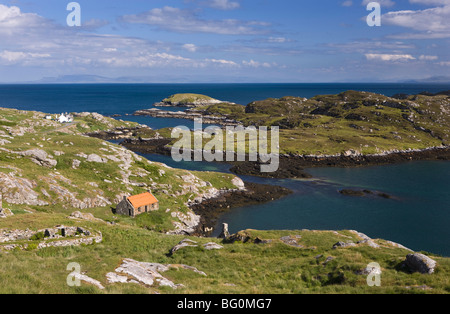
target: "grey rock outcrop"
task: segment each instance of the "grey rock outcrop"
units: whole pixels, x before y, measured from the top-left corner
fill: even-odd
[[[38,185],[35,181],[19,177],[18,177],[12,172],[8,174],[0,172],[0,191],[3,195],[3,199],[9,204],[16,204],[37,205],[41,206],[44,205],[48,205],[48,203],[39,199],[39,195],[34,189]]]
[[[195,232],[201,220],[201,216],[197,215],[190,211],[190,212],[186,213],[186,214],[179,212],[171,212],[171,216],[174,218],[178,218],[180,222],[174,222],[175,230],[173,230],[166,233],[168,234],[189,235]]]
[[[423,254],[419,253],[415,253],[413,254],[408,254],[405,261],[405,265],[413,272],[419,272],[423,274],[430,274],[434,273],[437,263],[432,259]]]
[[[233,178],[231,182],[240,190],[245,190],[246,188],[245,189],[245,184],[242,179],[238,178],[240,177],[236,177],[234,178]]]
[[[194,267],[186,265],[166,265],[155,263],[140,262],[135,260],[127,258],[123,260],[121,265],[115,269],[115,272],[111,272],[107,274],[107,279],[108,283],[135,283],[147,286],[153,286],[156,284],[160,286],[167,286],[176,289],[184,285],[174,283],[160,274],[167,271],[171,268],[181,268],[193,271],[203,276],[206,276],[206,274]]]
[[[88,162],[105,163],[107,162],[107,159],[103,158],[96,154],[90,154],[89,156],[88,154],[86,161]]]
[[[300,235],[297,235],[293,236],[285,236],[280,238],[280,240],[285,244],[294,247],[300,248],[304,248],[304,246],[298,243],[298,240],[302,238],[301,237]]]
[[[357,245],[356,244],[352,242],[344,242],[340,241],[336,243],[335,243],[332,248],[334,249],[341,248],[353,247]]]
[[[47,167],[50,168],[54,167],[57,165],[57,161],[55,160],[50,156],[43,150],[39,149],[31,149],[33,150],[29,150],[22,152],[17,152],[15,153],[25,157],[30,157],[31,161],[41,166]]]
[[[92,278],[84,274],[78,273],[74,273],[74,278],[79,279],[77,280],[83,281],[87,283],[95,286],[101,290],[105,289],[104,288],[104,287],[99,281]]]
[[[181,241],[176,245],[169,251],[169,255],[172,255],[177,251],[184,248],[189,247],[199,247],[199,246],[198,242],[189,239],[185,239]],[[203,249],[208,250],[216,250],[223,249],[223,246],[218,244],[214,242],[209,242],[207,243],[202,245]]]
[[[223,246],[213,242],[208,242],[210,243],[207,243],[203,245],[204,249],[209,250],[218,250],[223,249]]]
[[[177,251],[183,248],[188,247],[198,247],[197,242],[187,239],[185,239],[181,241],[170,250],[169,254],[171,255],[175,253]]]
[[[357,244],[366,244],[371,247],[374,248],[381,248],[379,247],[381,246],[374,242],[374,240],[369,237],[365,234],[354,230],[351,230],[349,231],[355,234],[359,237],[363,239],[362,240],[357,242]]]

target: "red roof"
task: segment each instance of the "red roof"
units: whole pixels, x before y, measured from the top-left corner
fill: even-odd
[[[155,197],[154,197],[152,193],[148,192],[145,193],[128,197],[128,201],[132,204],[134,208],[138,208],[147,205],[151,205],[159,202],[158,201]]]

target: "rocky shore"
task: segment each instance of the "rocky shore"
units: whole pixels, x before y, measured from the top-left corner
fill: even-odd
[[[392,164],[411,161],[428,160],[450,160],[450,147],[434,147],[421,150],[396,151],[373,155],[349,155],[343,154],[339,155],[327,156],[293,155],[280,155],[280,165],[279,170],[275,173],[271,173],[265,174],[259,173],[260,163],[256,162],[246,162],[234,163],[236,164],[229,170],[238,175],[245,175],[264,176],[274,178],[308,178],[312,177],[307,172],[306,168],[321,167],[354,167]]]
[[[224,213],[234,208],[270,202],[286,196],[292,193],[292,191],[283,187],[272,185],[266,185],[248,182],[245,182],[245,190],[236,190],[221,194],[215,198],[205,200],[200,203],[190,205],[190,207],[195,213],[201,217],[200,222],[194,235],[201,236],[210,236],[216,223],[218,218]]]
[[[183,111],[170,111],[153,108],[151,109],[147,109],[139,110],[133,113],[134,116],[147,116],[161,118],[171,118],[182,119],[193,120],[201,118],[203,123],[208,124],[214,124],[224,126],[237,126],[242,124],[238,121],[221,116],[205,115],[195,111],[193,112],[189,110]]]
[[[302,155],[292,155],[284,154],[280,155],[278,172],[272,173],[261,173],[261,163],[248,161],[242,162],[229,162],[232,166],[229,170],[238,175],[247,175],[264,177],[282,179],[307,178],[311,178],[311,175],[306,172],[304,168],[321,167],[353,167],[391,164],[410,161],[425,160],[450,160],[450,147],[446,146],[440,147],[433,147],[421,150],[394,151],[371,155],[347,154],[324,156]],[[127,139],[120,144],[133,151],[150,154],[154,153],[170,156],[170,149],[167,145],[172,141],[169,139],[141,140],[131,139]]]

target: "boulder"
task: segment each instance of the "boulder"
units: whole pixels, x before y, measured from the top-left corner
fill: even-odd
[[[335,243],[332,248],[335,249],[337,249],[339,247],[343,248],[352,247],[356,246],[356,244],[352,242],[344,242],[338,241],[340,242]]]
[[[437,263],[432,259],[423,254],[419,253],[415,253],[413,254],[408,254],[405,261],[405,265],[413,272],[419,272],[423,274],[430,274],[434,273]]]
[[[103,220],[95,217],[94,216],[92,213],[83,213],[79,211],[76,211],[72,213],[71,214],[68,218],[74,219],[78,219],[92,221],[96,222],[96,221],[100,222],[104,222]]]
[[[232,179],[231,183],[235,185],[239,190],[245,190],[245,184],[242,179],[238,178],[240,177],[236,177]]]
[[[251,236],[247,231],[243,230],[244,231],[240,231],[224,239],[224,242],[227,243],[232,243],[239,242],[246,243],[253,240]]]
[[[177,251],[183,248],[188,247],[198,247],[197,242],[187,239],[185,239],[181,241],[170,250],[169,254],[171,255]]]
[[[95,154],[89,154],[87,158],[87,162],[105,163],[107,162],[107,159],[101,158],[99,155]]]
[[[28,150],[23,152],[19,152],[16,154],[18,154],[25,157],[30,157],[31,161],[41,166],[47,167],[51,168],[56,166],[57,165],[57,161],[50,157],[44,150],[38,149],[31,149],[33,150]]]
[[[302,238],[301,237],[300,235],[297,235],[293,236],[285,236],[280,238],[280,240],[285,244],[294,247],[300,248],[304,248],[304,246],[298,243],[298,240]]]
[[[81,162],[80,160],[74,159],[72,162],[72,168],[75,169],[76,169],[80,166]]]
[[[218,244],[213,242],[208,242],[210,243],[207,243],[203,245],[204,249],[208,250],[219,249],[223,249],[223,246],[222,246]]]

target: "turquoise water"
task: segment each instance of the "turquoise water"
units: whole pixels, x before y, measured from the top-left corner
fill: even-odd
[[[355,229],[374,238],[381,238],[397,242],[417,251],[424,250],[450,257],[450,162],[411,162],[394,165],[358,168],[317,168],[307,170],[314,176],[315,180],[280,180],[243,177],[243,179],[260,183],[283,185],[293,190],[293,194],[281,200],[262,205],[235,209],[221,217],[218,226],[223,222],[229,223],[231,232],[249,228],[262,229]],[[218,99],[244,104],[257,100],[273,97],[293,96],[310,97],[320,94],[334,94],[349,90],[357,90],[374,92],[390,96],[397,93],[415,94],[423,91],[436,92],[450,89],[448,84],[432,85],[410,84],[351,84],[125,84],[23,85],[0,85],[0,106],[28,110],[37,110],[50,113],[91,111],[106,115],[121,114],[123,119],[146,124],[155,129],[180,125],[193,126],[193,121],[130,116],[135,110],[151,108],[153,104],[172,94],[186,92],[205,94]],[[145,155],[151,160],[163,162],[174,167],[193,170],[228,171],[229,165],[203,162],[175,163],[169,156]],[[374,196],[358,197],[343,196],[338,191],[344,188],[362,188],[391,194],[394,199],[386,199]]]

